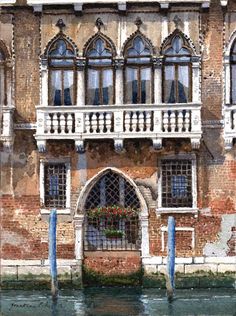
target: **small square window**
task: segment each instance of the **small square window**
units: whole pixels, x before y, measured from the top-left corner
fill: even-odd
[[[40,192],[41,200],[43,205],[46,209],[51,208],[55,208],[61,210],[66,209],[70,207],[70,172],[69,163],[59,162],[42,161],[40,169]]]
[[[168,208],[190,207],[191,208],[193,207],[192,180],[192,160],[188,159],[175,160],[173,159],[166,159],[162,160],[161,167],[161,177],[162,181],[161,186],[161,207]]]

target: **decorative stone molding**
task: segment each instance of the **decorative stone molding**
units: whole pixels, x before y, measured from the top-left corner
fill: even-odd
[[[153,138],[152,140],[153,144],[153,148],[156,150],[158,150],[162,148],[162,139],[160,138]]]
[[[115,68],[118,69],[123,69],[124,65],[124,58],[123,57],[119,57],[114,59]]]
[[[228,0],[220,0],[221,6],[226,7],[228,4]]]
[[[84,141],[82,140],[76,140],[75,143],[76,152],[79,153],[83,153],[85,152]]]
[[[115,139],[114,142],[114,146],[115,150],[117,153],[121,153],[123,150],[123,139]]]
[[[39,153],[45,153],[46,151],[46,140],[37,140],[37,146]]]
[[[86,63],[86,58],[82,57],[77,57],[76,60],[76,65],[78,70],[80,71],[84,71]]]

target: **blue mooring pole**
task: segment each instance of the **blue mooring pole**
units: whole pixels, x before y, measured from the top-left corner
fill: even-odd
[[[167,270],[167,280],[166,284],[167,292],[167,297],[169,301],[173,300],[175,285],[175,221],[174,217],[170,216],[168,218],[168,251]]]
[[[50,264],[51,284],[51,288],[52,298],[53,300],[57,300],[58,291],[57,274],[57,270],[56,251],[56,233],[57,217],[57,213],[55,209],[54,209],[50,212],[49,223],[49,258]]]

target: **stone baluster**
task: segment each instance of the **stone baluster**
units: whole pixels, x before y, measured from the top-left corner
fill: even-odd
[[[190,111],[188,110],[186,110],[185,117],[185,130],[186,132],[190,130]]]
[[[125,113],[125,131],[128,132],[130,131],[131,115],[131,112],[127,111]]]
[[[131,121],[131,130],[132,132],[136,132],[138,123],[138,119],[137,112],[135,111],[133,112],[131,113],[133,113]]]
[[[52,122],[54,134],[57,134],[58,132],[58,118],[57,113],[54,113],[53,115]]]
[[[104,112],[100,112],[98,115],[98,133],[103,133],[105,129],[105,117],[106,113]]]
[[[111,112],[107,112],[105,118],[107,133],[110,133],[111,131],[112,122],[111,121],[112,117],[112,113]]]
[[[46,116],[46,133],[50,133],[51,132],[52,124],[52,118],[51,114],[48,113]]]
[[[176,119],[175,115],[176,115],[175,111],[171,111],[170,118],[170,122],[171,132],[175,132],[176,124]]]
[[[86,133],[88,133],[89,135],[91,126],[90,123],[90,114],[88,113],[86,113],[85,118],[85,129]]]
[[[67,130],[69,134],[72,134],[73,122],[73,118],[71,113],[70,112],[67,116]]]
[[[181,109],[179,112],[178,110],[177,117],[177,122],[178,132],[182,132],[183,130],[183,113]]]
[[[92,116],[91,121],[91,125],[92,133],[96,133],[97,131],[97,118],[96,113],[93,113]]]
[[[66,120],[64,112],[63,114],[62,112],[59,116],[59,126],[60,132],[61,134],[65,134],[66,133],[65,129],[66,125]]]
[[[140,113],[139,111],[139,116],[138,125],[140,132],[143,132],[144,130],[144,113],[142,110]]]
[[[150,132],[151,128],[151,111],[146,111],[146,132]]]
[[[169,120],[169,118],[168,111],[163,111],[163,126],[164,132],[168,132]]]

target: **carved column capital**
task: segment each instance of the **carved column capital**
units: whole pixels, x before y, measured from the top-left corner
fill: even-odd
[[[82,57],[77,57],[76,60],[76,64],[77,68],[79,71],[83,71],[85,67],[86,63],[86,58]]]
[[[122,69],[124,66],[124,58],[123,57],[119,57],[119,58],[114,59],[114,64],[116,69]]]
[[[161,68],[162,66],[163,61],[163,57],[153,57],[152,60],[154,68]]]

